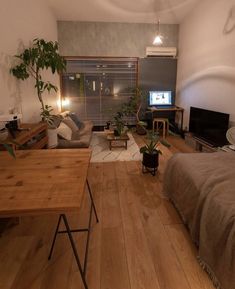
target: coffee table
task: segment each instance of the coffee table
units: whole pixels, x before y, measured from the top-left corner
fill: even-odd
[[[107,135],[107,139],[109,142],[109,149],[112,150],[112,148],[123,148],[127,149],[127,141],[129,140],[129,136],[126,134],[124,134],[120,136],[115,136],[114,133],[111,133]]]

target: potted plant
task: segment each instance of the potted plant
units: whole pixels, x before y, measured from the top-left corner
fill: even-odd
[[[147,123],[143,121],[140,120],[140,113],[142,105],[143,100],[146,99],[146,93],[139,87],[136,88],[132,90],[133,94],[130,98],[129,101],[122,106],[122,110],[125,115],[135,115],[136,119],[136,132],[141,135],[145,135],[147,133],[146,126],[147,128]]]
[[[169,143],[168,143],[160,138],[157,134],[153,133],[149,133],[148,136],[148,142],[145,143],[145,146],[142,146],[140,149],[140,153],[144,154],[143,155],[142,165],[142,169],[143,173],[148,172],[149,172],[153,175],[155,175],[155,173],[158,167],[159,163],[159,154],[162,154],[161,150],[158,148],[160,144],[163,144],[165,146],[170,147]]]
[[[66,66],[66,62],[64,58],[58,54],[58,43],[51,41],[48,42],[43,39],[37,39],[39,38],[33,40],[33,44],[30,48],[26,48],[21,54],[14,56],[20,61],[17,65],[11,68],[10,72],[18,79],[25,80],[32,76],[34,80],[38,98],[41,104],[41,113],[42,119],[50,124],[52,122],[52,118],[51,113],[52,109],[48,106],[44,104],[43,94],[46,90],[49,93],[52,89],[57,93],[58,88],[49,81],[44,81],[42,75],[42,71],[50,69],[52,74],[59,73],[65,70]]]
[[[123,119],[123,115],[124,116],[122,112],[117,112],[114,118],[114,135],[117,136],[121,136],[125,131],[125,123]]]

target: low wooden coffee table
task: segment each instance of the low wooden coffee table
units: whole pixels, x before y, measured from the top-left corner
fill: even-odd
[[[126,134],[124,134],[120,136],[115,136],[114,133],[111,133],[107,135],[107,139],[109,142],[109,149],[112,150],[112,148],[123,148],[127,149],[127,141],[129,140],[129,136]]]

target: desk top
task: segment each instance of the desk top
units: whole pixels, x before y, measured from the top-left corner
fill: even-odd
[[[45,213],[65,213],[66,211],[77,210],[80,208],[83,196],[91,154],[89,149],[52,149],[50,150],[20,150],[16,151],[16,159],[14,159],[6,152],[0,152],[0,216],[4,217],[28,215],[35,215]]]
[[[174,107],[151,107],[147,108],[152,112],[157,111],[184,111],[184,109],[180,107],[176,106],[172,106]]]

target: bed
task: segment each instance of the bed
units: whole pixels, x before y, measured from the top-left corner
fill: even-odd
[[[184,222],[187,226],[193,241],[197,244],[199,254],[198,258],[201,265],[209,274],[214,284],[217,288],[228,289],[235,289],[235,152],[217,152],[215,153],[175,154],[169,161],[165,170],[163,190],[166,195],[173,203],[178,210]]]

